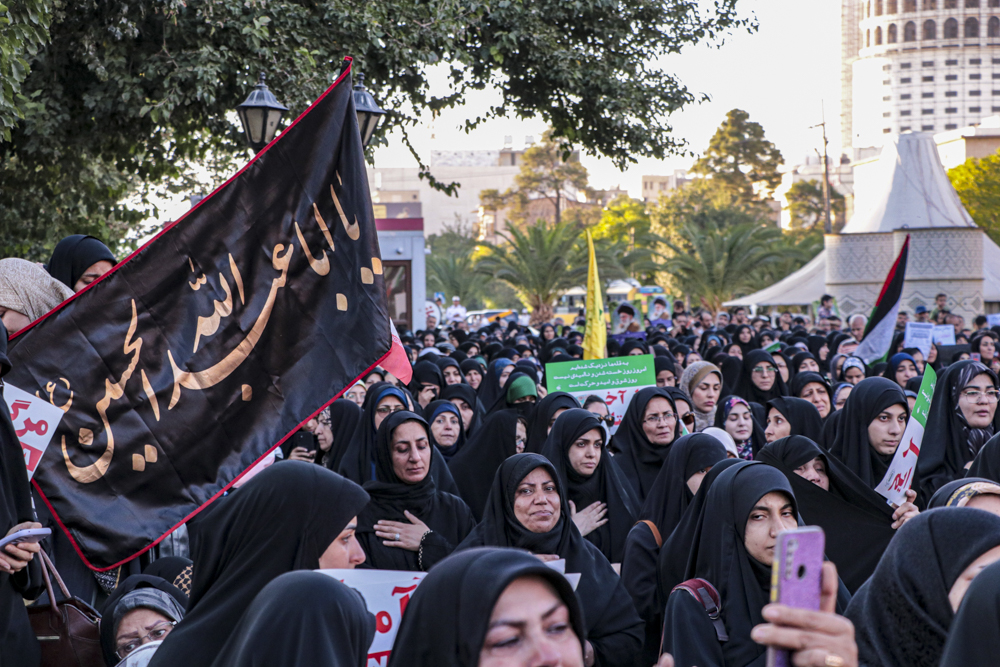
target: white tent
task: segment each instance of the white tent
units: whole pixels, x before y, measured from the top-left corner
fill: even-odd
[[[907,133],[896,137],[885,145],[878,160],[868,168],[863,176],[855,170],[855,212],[841,234],[888,232],[907,227],[914,228],[973,227],[977,226],[962,205],[943,168],[932,136],[924,133]],[[826,251],[823,251],[799,270],[764,290],[724,303],[729,306],[807,305],[819,300],[826,290]],[[1000,247],[987,237],[983,238],[983,296],[986,302],[1000,302]]]

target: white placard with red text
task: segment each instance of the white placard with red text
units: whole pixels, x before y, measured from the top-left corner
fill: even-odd
[[[62,409],[52,405],[48,400],[34,396],[10,384],[3,384],[3,397],[9,409],[15,432],[21,444],[29,479],[31,479],[54,434],[63,415]]]
[[[936,384],[937,376],[931,365],[927,363],[914,407],[901,438],[895,454],[884,477],[874,490],[886,498],[888,504],[897,506],[906,501],[906,491],[910,489],[913,474],[916,467],[926,423]]]
[[[422,572],[396,571],[363,569],[330,569],[318,571],[338,580],[360,592],[365,599],[368,609],[376,618],[376,633],[368,654],[367,667],[386,667],[404,610],[415,590],[426,574]]]

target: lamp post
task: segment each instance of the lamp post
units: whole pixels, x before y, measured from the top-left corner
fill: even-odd
[[[265,74],[261,71],[257,84],[244,102],[236,108],[242,124],[248,145],[257,153],[274,139],[281,118],[287,108],[280,104],[265,84]]]
[[[354,86],[353,94],[357,115],[358,124],[363,146],[367,147],[382,117],[387,112],[380,108],[373,97],[364,86],[364,74],[359,72],[358,83]]]

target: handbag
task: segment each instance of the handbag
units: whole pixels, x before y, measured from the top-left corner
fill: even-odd
[[[46,553],[43,549],[39,554],[41,571],[48,595],[49,604],[29,607],[28,611],[30,623],[41,647],[41,667],[104,667],[105,663],[100,641],[100,614],[91,606],[78,598],[71,596],[64,582]],[[57,603],[52,583],[53,577],[65,598]]]

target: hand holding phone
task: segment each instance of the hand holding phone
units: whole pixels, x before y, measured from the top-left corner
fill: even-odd
[[[38,542],[51,534],[51,530],[47,528],[42,528],[41,524],[36,522],[24,522],[13,527],[4,538],[0,539],[0,570],[13,574],[24,568],[33,557],[40,549]]]
[[[820,609],[825,542],[825,534],[820,527],[808,526],[780,532],[778,536],[772,568],[771,601],[795,608],[816,611]],[[787,651],[768,647],[767,658],[767,667],[792,667],[791,654]]]

